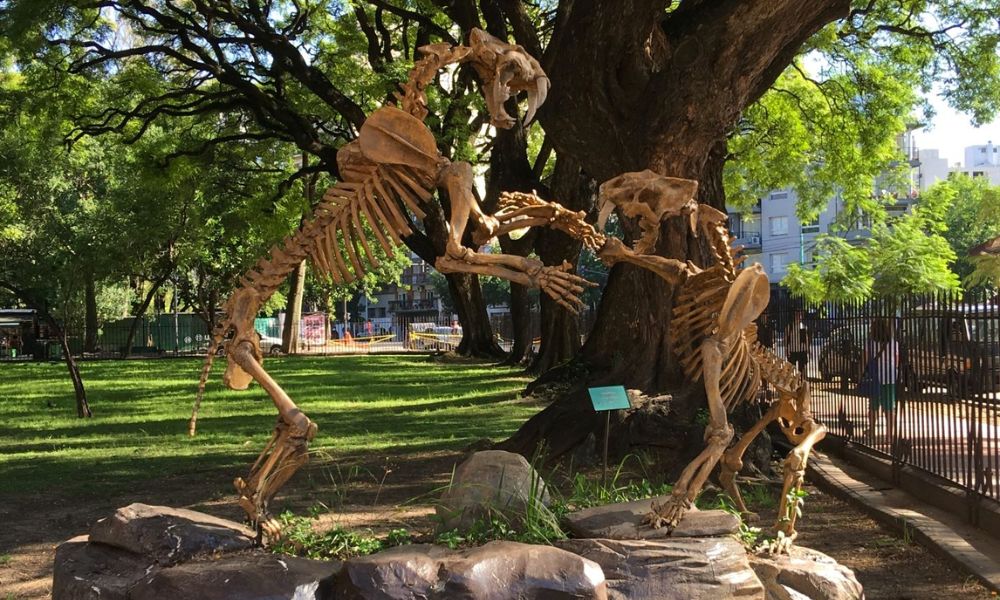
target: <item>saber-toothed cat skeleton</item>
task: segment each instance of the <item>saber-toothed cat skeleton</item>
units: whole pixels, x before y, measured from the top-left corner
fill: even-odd
[[[750,515],[735,483],[747,447],[769,423],[776,420],[785,435],[795,446],[784,462],[783,490],[775,529],[781,534],[770,549],[784,552],[796,537],[797,495],[789,492],[800,491],[810,449],[824,437],[827,429],[812,418],[808,383],[795,367],[757,342],[755,321],[770,301],[768,278],[759,264],[738,271],[724,213],[694,201],[698,182],[662,176],[650,171],[623,174],[604,183],[600,191],[598,224],[600,228],[615,207],[625,216],[638,217],[642,234],[631,249],[615,238],[596,239],[598,256],[609,265],[624,261],[647,269],[681,287],[673,308],[671,346],[689,380],[704,380],[710,416],[705,432],[706,448],[683,470],[666,503],[654,504],[645,521],[655,528],[676,525],[695,500],[712,470],[721,461],[721,483],[743,513]],[[658,240],[661,222],[667,217],[688,215],[693,234],[707,236],[715,264],[703,269],[687,262],[651,255]],[[727,450],[735,432],[726,417],[738,404],[753,400],[762,382],[769,382],[779,394],[763,417]]]
[[[500,254],[479,254],[461,243],[467,230],[476,245],[525,226],[549,225],[580,235],[586,229],[582,213],[571,212],[556,204],[536,200],[531,206],[508,207],[492,216],[483,213],[473,193],[473,172],[469,163],[448,161],[438,150],[431,130],[422,122],[428,112],[424,89],[444,66],[468,62],[479,75],[493,126],[510,129],[516,122],[504,109],[504,102],[519,91],[527,91],[526,123],[530,121],[547,94],[549,82],[537,61],[518,46],[509,45],[479,30],[472,30],[469,45],[434,44],[420,48],[423,57],[415,65],[397,96],[398,105],[379,108],[364,123],[357,139],[338,150],[337,161],[342,181],[327,191],[308,222],[253,266],[226,301],[203,368],[188,433],[195,434],[197,414],[216,350],[224,345],[227,363],[223,381],[230,389],[243,390],[254,380],[270,395],[280,415],[272,437],[245,478],[235,478],[240,506],[265,535],[274,539],[280,531],[268,511],[268,504],[280,487],[308,460],[307,447],[318,429],[262,367],[263,355],[252,323],[260,308],[299,263],[308,257],[316,271],[336,283],[349,283],[379,263],[361,224],[366,222],[378,244],[387,252],[412,232],[407,210],[419,219],[426,215],[421,206],[430,201],[435,188],[446,189],[451,207],[447,249],[434,265],[441,272],[466,272],[498,276],[529,287],[538,288],[571,311],[581,304],[578,295],[589,282],[569,272],[571,265],[549,266],[530,258]]]

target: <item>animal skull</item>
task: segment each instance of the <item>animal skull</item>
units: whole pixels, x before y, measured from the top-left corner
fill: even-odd
[[[601,185],[598,202],[599,213],[597,227],[603,231],[610,213],[618,207],[626,217],[638,217],[642,235],[633,248],[639,254],[652,254],[658,241],[660,223],[668,218],[685,214],[689,215],[692,232],[697,233],[697,221],[698,207],[695,197],[698,187],[698,181],[664,176],[649,170],[630,172],[611,179]]]
[[[479,29],[473,29],[470,35],[470,61],[483,82],[483,91],[491,118],[491,123],[498,128],[508,129],[514,125],[515,121],[504,109],[504,103],[512,96],[521,91],[527,91],[528,105],[524,120],[525,126],[532,121],[538,108],[544,103],[550,86],[550,82],[537,60],[530,56],[522,46],[509,44]]]

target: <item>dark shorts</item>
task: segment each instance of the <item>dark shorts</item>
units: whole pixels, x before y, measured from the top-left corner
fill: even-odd
[[[878,386],[878,390],[873,397],[869,398],[869,406],[871,411],[876,411],[880,408],[886,412],[894,411],[896,406],[896,384],[883,384]]]

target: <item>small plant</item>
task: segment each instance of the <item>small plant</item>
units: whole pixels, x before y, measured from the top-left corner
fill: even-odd
[[[394,529],[389,532],[386,539],[386,545],[391,547],[405,545],[412,543],[412,537],[408,530],[404,528],[397,528],[399,529]]]
[[[800,519],[802,515],[802,508],[804,505],[804,501],[808,494],[806,490],[798,488],[792,488],[787,494],[786,513],[781,520],[790,521],[795,517]]]
[[[582,473],[575,474],[572,480],[572,487],[569,497],[562,503],[565,509],[563,513],[605,504],[628,502],[671,493],[672,486],[665,483],[655,484],[651,482],[647,478],[633,479],[626,482],[622,481],[626,463],[631,459],[638,461],[640,468],[644,466],[642,460],[637,455],[628,455],[619,464],[606,484],[598,480],[589,479]]]
[[[315,559],[343,559],[370,554],[399,543],[405,538],[409,543],[409,534],[404,530],[393,530],[387,540],[383,541],[370,533],[366,535],[337,528],[322,532],[317,532],[313,526],[318,515],[313,507],[311,517],[298,516],[286,510],[279,518],[282,528],[282,536],[280,542],[271,548],[276,553],[297,555]]]
[[[903,520],[902,524],[903,542],[906,545],[912,545],[914,541],[913,532],[914,534],[914,527],[908,522],[910,521]]]
[[[467,538],[460,533],[456,528],[448,531],[442,532],[435,537],[435,543],[444,545],[453,550],[457,549],[467,542]]]
[[[725,511],[736,516],[739,520],[739,529],[736,535],[740,542],[748,549],[754,549],[757,545],[762,531],[760,527],[755,527],[751,526],[745,522],[740,511],[736,506],[733,500],[727,494],[720,494],[717,498],[717,508]]]
[[[775,508],[777,504],[777,495],[770,486],[758,483],[740,485],[741,493],[746,505],[755,511],[763,509],[768,509]]]
[[[0,567],[4,567],[9,565],[12,562],[13,558],[11,554],[2,554],[0,557]]]

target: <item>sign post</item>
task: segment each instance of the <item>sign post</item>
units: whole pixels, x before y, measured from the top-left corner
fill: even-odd
[[[603,387],[587,388],[595,411],[605,413],[605,427],[603,445],[602,485],[607,486],[608,451],[611,411],[631,408],[630,401],[624,386],[607,386]]]

